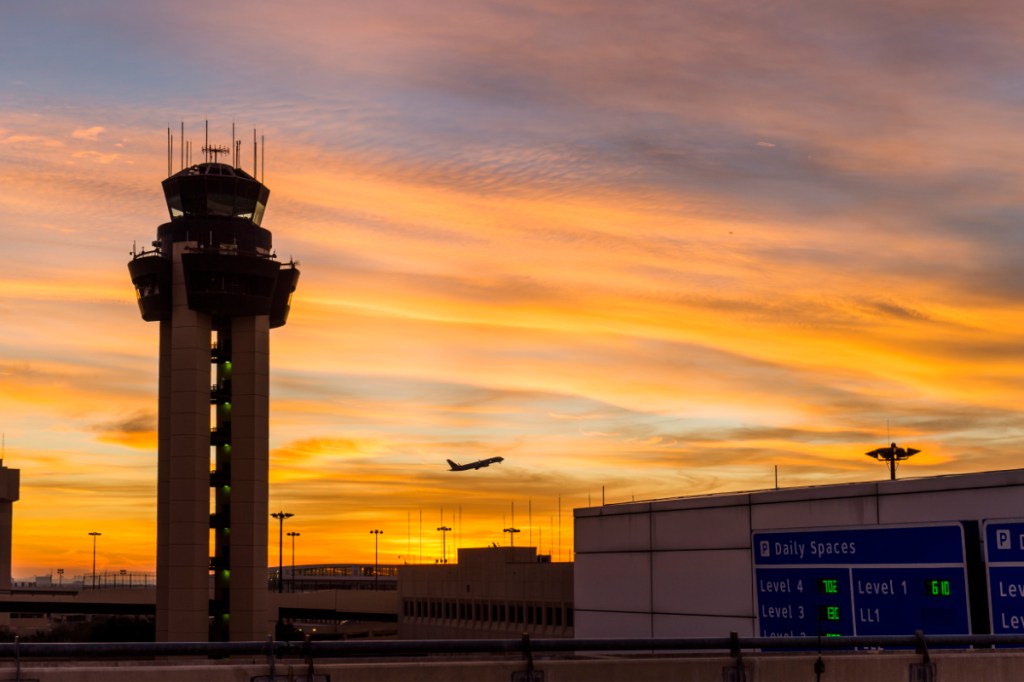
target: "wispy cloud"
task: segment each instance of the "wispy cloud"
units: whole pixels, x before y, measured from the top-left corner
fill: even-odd
[[[71,136],[76,139],[91,140],[97,140],[100,135],[107,130],[102,126],[94,126],[87,128],[80,128],[72,131]]]
[[[776,465],[784,486],[884,476],[864,452],[893,438],[924,450],[904,471],[929,474],[1014,466],[1022,428],[1018,350],[1022,345],[1019,188],[1022,182],[1017,64],[1024,55],[1012,3],[910,5],[754,3],[723,7],[667,2],[488,2],[304,3],[303,12],[275,4],[202,3],[203,23],[190,23],[201,3],[188,0],[172,14],[114,2],[20,8],[0,30],[0,232],[6,260],[0,283],[0,425],[7,435],[7,464],[23,468],[23,495],[16,508],[16,573],[87,564],[86,531],[126,529],[111,560],[142,567],[152,563],[158,331],[140,320],[125,266],[133,243],[145,246],[168,216],[158,184],[168,170],[164,127],[185,119],[186,137],[201,146],[206,117],[214,144],[228,143],[232,120],[244,131],[243,166],[251,167],[251,126],[267,137],[268,226],[280,257],[298,256],[304,270],[288,325],[272,333],[271,501],[296,513],[309,562],[369,557],[364,526],[381,527],[388,557],[419,555],[419,514],[424,514],[424,556],[442,551],[434,528],[461,512],[460,543],[503,542],[503,517],[533,513],[534,542],[571,544],[570,508],[606,498],[613,501],[771,486]],[[497,455],[506,462],[467,476],[446,471],[445,459]]]

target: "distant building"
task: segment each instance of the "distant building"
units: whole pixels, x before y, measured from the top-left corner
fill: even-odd
[[[557,638],[573,636],[573,563],[551,563],[548,555],[538,556],[534,547],[459,548],[457,564],[402,565],[398,577],[399,601],[399,637],[404,639],[485,638],[514,638],[526,633],[536,637]]]
[[[317,564],[292,567],[284,566],[283,592],[307,592],[327,590],[350,590],[393,591],[397,589],[397,580],[399,565],[389,564]],[[269,581],[272,591],[277,591],[276,567],[269,571]]]
[[[18,501],[20,494],[20,470],[6,467],[0,458],[0,590],[11,590],[11,560],[12,538],[13,502]]]
[[[735,631],[742,637],[758,636],[761,619],[814,611],[802,606],[807,594],[818,595],[821,587],[810,580],[806,585],[780,571],[774,588],[784,593],[783,606],[758,608],[758,592],[766,586],[755,582],[755,563],[795,564],[798,560],[775,561],[776,550],[786,550],[786,543],[761,539],[754,554],[754,536],[863,532],[923,526],[952,525],[962,534],[960,565],[935,568],[936,572],[951,570],[969,587],[970,627],[974,633],[988,632],[984,558],[984,523],[1024,517],[1024,470],[1017,470],[675,498],[575,509],[575,579],[576,635],[582,638],[721,637]],[[924,581],[903,583],[886,574],[893,582],[882,589],[882,596],[924,595]],[[879,610],[863,609],[856,613],[857,635],[878,625]],[[888,571],[861,563],[853,568],[827,571],[853,584],[856,571]],[[923,608],[944,616],[958,598],[963,605],[964,593]],[[871,594],[863,581],[848,594],[839,615],[853,603],[853,591]],[[800,574],[819,578],[826,573],[812,566]],[[897,541],[883,548],[895,556],[903,549]],[[853,544],[824,547],[853,554]],[[841,560],[821,561],[821,566],[842,564]],[[1024,532],[1020,549],[1024,553]]]

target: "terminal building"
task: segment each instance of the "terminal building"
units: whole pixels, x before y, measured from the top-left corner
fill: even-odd
[[[541,638],[573,637],[573,563],[551,563],[549,555],[538,555],[535,547],[491,547],[487,548],[459,548],[457,564],[401,565],[398,575],[399,605],[398,623],[400,639],[446,639],[519,638],[525,633]]]
[[[1024,585],[1024,523],[1013,520],[1024,518],[1024,469],[901,480],[707,495],[575,509],[575,635],[582,638],[720,637],[736,631],[741,637],[784,635],[910,634],[921,628],[928,634],[1024,633],[1024,622],[1010,613],[1024,606],[1024,593],[1011,594],[1017,581]]]

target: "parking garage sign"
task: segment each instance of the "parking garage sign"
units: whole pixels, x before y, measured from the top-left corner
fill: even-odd
[[[988,575],[990,617],[993,634],[1024,634],[1024,521],[1005,520],[985,521],[983,527]]]
[[[752,537],[757,618],[761,636],[823,636],[912,634],[918,628],[929,634],[970,634],[970,628],[963,532],[961,524],[931,524],[918,526],[878,526],[815,530],[756,532]]]

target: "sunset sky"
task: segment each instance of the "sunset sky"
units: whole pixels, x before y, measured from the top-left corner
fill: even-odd
[[[158,324],[141,321],[126,266],[133,243],[147,246],[168,216],[159,184],[167,176],[166,127],[184,127],[199,148],[207,118],[213,143],[230,145],[231,126],[266,136],[267,226],[280,258],[300,260],[302,273],[288,325],[271,333],[271,507],[295,513],[284,529],[298,531],[297,562],[373,561],[373,528],[379,528],[381,562],[440,558],[442,520],[461,547],[506,542],[514,503],[517,540],[570,559],[573,507],[612,502],[765,488],[797,486],[887,478],[886,469],[862,454],[893,440],[922,450],[899,475],[924,476],[1019,467],[1024,433],[1024,76],[1024,6],[1017,2],[862,0],[858,2],[515,0],[134,3],[5,2],[0,17],[0,416],[7,465],[22,470],[21,500],[14,505],[14,575],[22,579],[64,567],[68,575],[90,570],[93,531],[97,531],[99,569],[152,570],[155,563],[157,362]],[[505,462],[480,471],[449,473],[445,462],[498,456]],[[275,525],[269,560],[278,562]]]

